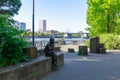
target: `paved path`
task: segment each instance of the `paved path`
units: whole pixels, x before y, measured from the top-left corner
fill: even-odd
[[[120,53],[116,52],[116,53],[112,54],[114,53],[104,54],[89,54],[89,56],[78,56],[77,54],[73,53],[69,53],[65,54],[65,58],[64,60],[65,62],[63,67],[61,67],[58,71],[54,71],[46,75],[41,79],[39,80],[120,80]]]

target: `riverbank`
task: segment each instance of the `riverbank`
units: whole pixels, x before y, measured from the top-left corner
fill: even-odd
[[[83,43],[75,45],[71,44],[65,45],[60,45],[61,49],[61,51],[66,52],[68,51],[68,48],[73,48],[75,52],[78,52],[78,47],[84,45]]]

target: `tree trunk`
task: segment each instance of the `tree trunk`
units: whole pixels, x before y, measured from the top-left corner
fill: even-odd
[[[108,10],[107,21],[107,33],[110,33],[110,20],[109,9]]]

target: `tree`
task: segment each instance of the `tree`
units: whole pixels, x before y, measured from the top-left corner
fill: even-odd
[[[24,30],[23,37],[31,37],[32,36],[32,32],[30,30],[26,30],[25,32]]]
[[[14,16],[14,14],[18,14],[18,12],[21,6],[21,1],[19,0],[0,0],[0,14],[4,14],[5,16],[5,14],[9,15]]]
[[[90,35],[92,36],[96,36],[104,33],[119,33],[120,29],[120,21],[119,23],[120,19],[120,5],[119,7],[120,3],[120,0],[88,0],[87,5],[88,3],[87,18],[87,22],[90,27],[86,30],[89,30],[90,31]]]
[[[9,19],[8,17],[10,16],[3,16],[5,15],[1,16],[0,14],[0,67],[3,67],[8,65],[15,64],[22,61],[27,59],[28,56],[24,53],[23,53],[22,49],[27,46],[27,41],[23,38],[21,37],[22,31],[19,30],[15,28],[10,24],[11,22],[12,21],[7,19]]]

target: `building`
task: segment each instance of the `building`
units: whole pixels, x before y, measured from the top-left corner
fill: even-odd
[[[19,24],[19,26],[20,24],[19,29],[22,30],[26,31],[26,23],[20,22]]]
[[[50,35],[54,35],[59,32],[55,30],[47,30],[49,31],[45,31]]]
[[[26,31],[26,23],[23,22],[15,21],[13,25],[14,27],[20,30],[22,30]]]
[[[39,31],[43,33],[46,32],[46,20],[40,20],[39,23]]]

